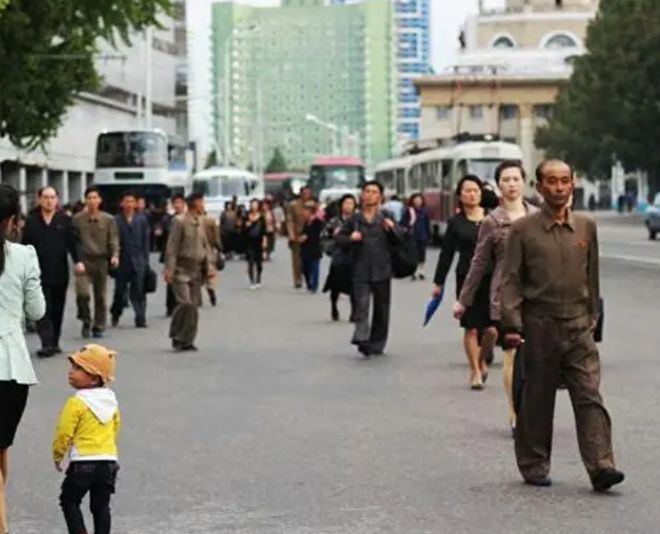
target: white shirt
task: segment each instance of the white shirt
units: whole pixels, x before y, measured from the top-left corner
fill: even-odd
[[[35,322],[44,316],[46,309],[45,299],[41,287],[40,270],[36,252],[33,247],[7,242],[5,246],[6,259],[4,272],[0,276],[0,380],[7,381],[13,380],[21,384],[36,384],[37,380],[23,332],[23,317]]]

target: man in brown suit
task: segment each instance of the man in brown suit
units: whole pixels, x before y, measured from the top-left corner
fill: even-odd
[[[513,223],[504,260],[502,294],[502,328],[507,346],[514,347],[524,342],[523,370],[525,381],[515,434],[515,451],[519,469],[526,483],[537,486],[548,486],[552,483],[549,477],[555,398],[558,385],[562,380],[568,388],[575,415],[580,452],[595,491],[605,491],[624,480],[624,474],[616,470],[612,451],[611,422],[599,391],[600,379],[600,360],[593,333],[599,314],[599,262],[596,226],[592,220],[572,212],[569,207],[574,187],[574,173],[569,165],[560,161],[546,161],[537,168],[537,189],[545,202],[540,212],[518,220]]]
[[[96,338],[103,337],[107,321],[107,282],[109,267],[115,269],[119,266],[120,244],[117,225],[114,218],[109,214],[100,210],[102,198],[98,189],[92,186],[85,191],[85,209],[73,217],[73,224],[80,236],[83,253],[84,270],[76,273],[75,283],[77,300],[78,319],[82,321],[82,338],[88,338],[92,335]],[[94,302],[94,317],[91,316],[90,307],[91,294],[90,286],[93,290]]]
[[[208,273],[207,264],[209,257],[209,246],[204,225],[204,201],[202,195],[194,194],[188,197],[188,212],[175,218],[168,241],[165,262],[165,282],[171,285],[177,304],[172,317],[170,332],[173,347],[177,352],[196,351],[194,343],[198,328],[198,309],[201,298],[202,273]]]
[[[205,279],[205,283],[210,303],[214,308],[217,304],[216,286],[218,277],[218,259],[222,253],[223,249],[220,231],[220,222],[218,218],[211,216],[205,213],[203,223],[209,247],[209,255],[210,261],[207,262],[207,272],[203,274]]]
[[[305,212],[304,206],[306,202],[313,199],[312,189],[306,186],[301,189],[299,198],[292,201],[289,205],[287,211],[287,228],[289,247],[291,251],[294,287],[298,289],[302,287],[302,270],[301,247],[301,240],[305,222],[304,218]]]

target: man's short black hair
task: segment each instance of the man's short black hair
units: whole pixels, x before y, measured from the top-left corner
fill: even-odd
[[[87,187],[84,193],[84,197],[87,198],[89,194],[95,193],[99,195],[100,196],[102,196],[100,191],[98,187],[94,185]]]
[[[541,183],[544,176],[545,169],[548,165],[553,164],[557,164],[557,163],[566,165],[569,167],[570,171],[571,178],[574,178],[574,170],[571,164],[562,160],[558,159],[548,159],[550,160],[545,160],[540,163],[536,168],[535,174],[537,183]]]
[[[495,180],[498,185],[500,181],[502,173],[506,170],[512,168],[516,168],[520,170],[524,182],[527,177],[525,169],[520,161],[512,160],[505,160],[498,166],[495,172]]]
[[[367,187],[374,186],[375,186],[379,189],[381,196],[384,192],[384,187],[382,183],[377,180],[369,180],[364,183],[362,187],[362,191],[365,191]]]
[[[185,203],[186,199],[185,196],[183,194],[179,193],[176,194],[171,197],[171,201],[172,203],[177,200],[183,200]]]
[[[189,207],[192,207],[196,201],[205,199],[204,198],[204,196],[200,193],[192,193],[187,197],[186,201]]]
[[[138,199],[138,195],[133,191],[131,190],[127,190],[121,193],[120,201],[122,201],[127,197],[132,197],[136,200]]]

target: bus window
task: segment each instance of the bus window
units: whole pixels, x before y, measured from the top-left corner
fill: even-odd
[[[411,169],[409,178],[410,182],[410,189],[409,194],[412,194],[421,190],[421,170],[420,166],[415,166]]]
[[[434,189],[440,187],[440,182],[439,177],[437,171],[437,162],[430,162],[422,165],[423,181],[423,189]]]
[[[453,191],[454,187],[452,179],[452,160],[442,160],[441,165],[441,191]]]
[[[153,168],[159,167],[168,168],[168,154],[167,139],[163,134],[155,132],[137,131],[135,132],[117,132],[100,134],[97,141],[97,149],[96,164],[97,168],[119,168],[142,167]]]
[[[403,196],[405,193],[405,171],[402,169],[400,169],[396,171],[396,190],[398,194],[398,195]]]

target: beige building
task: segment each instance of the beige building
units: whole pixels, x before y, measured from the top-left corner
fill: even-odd
[[[594,17],[598,4],[597,0],[508,0],[506,8],[498,10],[480,10],[479,14],[467,20],[461,38],[462,49],[455,66],[437,75],[420,77],[415,82],[421,101],[420,136],[423,141],[445,142],[460,133],[499,135],[503,139],[519,144],[523,150],[526,168],[531,169],[543,157],[534,144],[535,131],[551,117],[559,89],[570,78],[572,59],[583,53],[587,26]]]

